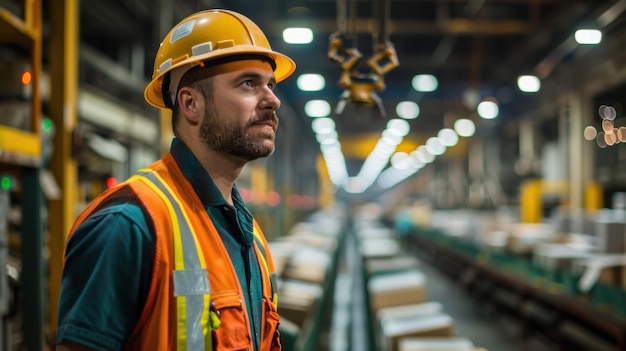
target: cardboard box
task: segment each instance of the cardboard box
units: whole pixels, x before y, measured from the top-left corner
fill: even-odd
[[[292,296],[279,296],[278,313],[281,319],[286,319],[294,323],[298,328],[302,328],[303,325],[309,314],[312,309],[312,302]]]
[[[402,338],[411,337],[450,337],[454,336],[454,323],[452,317],[443,313],[427,316],[419,316],[412,318],[404,318],[396,320],[390,320],[385,322],[382,326],[382,337],[387,349],[393,351],[399,351],[399,343]]]
[[[271,252],[274,263],[275,269],[276,274],[277,273],[278,277],[282,277],[285,268],[288,262],[292,256],[294,251],[299,244],[295,242],[283,241],[268,241],[269,249],[270,253]]]
[[[426,276],[420,271],[416,269],[399,272],[377,275],[370,277],[368,281],[368,289],[371,307],[375,312],[382,308],[420,303],[427,301],[426,284]]]
[[[622,221],[618,221],[604,218],[598,219],[595,224],[596,228],[596,244],[599,252],[623,254],[626,253],[626,223]]]
[[[290,279],[323,284],[326,277],[326,268],[318,266],[309,266],[309,267],[302,265],[292,266],[294,265],[287,265],[283,272],[283,279]]]
[[[399,341],[398,351],[463,351],[476,350],[473,343],[468,337],[460,337],[411,337],[401,338]]]
[[[401,250],[400,243],[396,239],[390,238],[368,238],[370,239],[360,240],[360,252],[362,256],[367,259],[374,258],[384,258],[393,257],[397,256],[401,254]]]
[[[376,316],[381,325],[391,320],[398,320],[406,318],[411,318],[427,316],[438,314],[443,312],[443,305],[438,302],[431,301],[422,303],[382,308],[378,310]]]
[[[520,254],[532,254],[533,251],[536,245],[548,242],[553,242],[557,234],[552,225],[545,223],[514,223],[509,226],[509,238],[507,248],[512,252]]]
[[[285,318],[291,321],[293,321],[300,329],[315,305],[320,299],[323,293],[322,285],[306,282],[290,280],[288,281],[279,281],[278,308],[278,312],[281,318]]]
[[[292,280],[281,280],[279,283],[279,304],[288,298],[292,298],[299,301],[304,304],[310,305],[321,297],[324,292],[323,287],[319,284],[302,281]]]
[[[416,257],[412,256],[404,255],[399,256],[380,258],[374,258],[366,259],[365,264],[367,274],[370,275],[381,273],[386,273],[400,270],[411,269],[417,268],[420,264],[420,262]]]

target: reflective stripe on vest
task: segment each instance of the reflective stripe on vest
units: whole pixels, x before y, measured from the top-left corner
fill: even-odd
[[[276,273],[271,272],[267,258],[267,250],[262,239],[260,229],[259,231],[255,222],[253,228],[254,237],[258,251],[257,255],[261,261],[261,265],[265,273],[270,279],[270,287],[269,291],[271,295],[273,304],[277,309],[277,288]]]
[[[179,199],[174,194],[166,182],[155,172],[149,169],[142,169],[134,177],[142,181],[164,200],[171,218],[174,249],[174,256],[175,268],[172,273],[177,309],[177,351],[212,350],[211,333],[209,329],[210,297],[210,283],[205,259],[198,242],[196,235]]]

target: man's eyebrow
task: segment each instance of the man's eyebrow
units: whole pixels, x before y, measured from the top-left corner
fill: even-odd
[[[255,72],[243,72],[237,76],[236,80],[246,79],[261,80],[265,79],[265,75]],[[270,76],[270,83],[276,83],[276,80],[274,76]]]

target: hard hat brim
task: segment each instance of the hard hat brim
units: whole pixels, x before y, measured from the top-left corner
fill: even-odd
[[[189,58],[178,63],[164,72],[159,72],[160,77],[151,81],[147,86],[144,92],[145,100],[152,106],[162,109],[167,109],[163,101],[162,90],[163,77],[168,72],[175,68],[189,64],[192,66],[198,62],[216,59],[228,56],[235,56],[241,54],[247,54],[249,53],[266,55],[275,61],[276,65],[275,74],[275,78],[277,83],[282,81],[289,77],[296,69],[296,64],[292,59],[285,55],[274,51],[261,48],[257,46],[251,46],[241,45],[239,46],[217,50],[206,54]]]

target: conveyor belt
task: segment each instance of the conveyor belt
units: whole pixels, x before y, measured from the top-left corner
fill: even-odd
[[[532,340],[542,340],[545,346],[542,350],[626,350],[626,321],[621,316],[604,311],[570,295],[551,293],[531,285],[527,282],[488,265],[480,262],[466,253],[452,248],[428,236],[415,233],[407,241],[411,248],[423,261],[428,262],[445,274],[452,283],[466,295],[471,297],[477,308],[482,306],[497,318],[506,318],[520,330],[519,340],[525,342]],[[491,348],[495,350],[508,350],[499,348]]]

